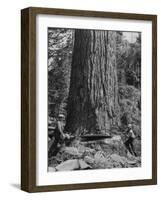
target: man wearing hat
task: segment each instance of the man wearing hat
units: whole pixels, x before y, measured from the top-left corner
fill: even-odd
[[[126,127],[128,127],[126,132],[126,136],[127,138],[124,144],[125,144],[125,145],[128,150],[132,155],[137,156],[137,155],[134,149],[134,145],[133,144],[136,137],[134,133],[132,128],[132,124],[128,124],[128,126]]]
[[[64,125],[65,117],[63,114],[59,114],[57,124],[55,131],[55,135],[58,134],[62,140],[63,139],[65,138],[65,134],[63,133],[64,127],[65,123]]]
[[[55,156],[59,150],[59,149],[63,143],[65,139],[69,139],[70,136],[67,134],[66,134],[63,132],[65,123],[64,124],[65,118],[66,117],[62,114],[59,114],[58,117],[58,119],[55,130],[54,131],[53,139],[51,144],[49,148],[49,156]]]

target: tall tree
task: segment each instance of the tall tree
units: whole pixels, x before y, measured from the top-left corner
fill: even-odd
[[[67,131],[79,133],[85,129],[91,133],[108,133],[109,130],[112,124],[118,123],[119,119],[118,92],[117,74],[116,67],[116,32],[112,31],[92,30],[75,30],[75,38],[72,63],[71,76],[70,88],[69,92],[67,112],[66,129]]]

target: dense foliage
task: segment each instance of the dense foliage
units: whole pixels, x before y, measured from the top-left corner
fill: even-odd
[[[130,43],[126,40],[124,38],[122,34],[122,32],[118,32],[117,49],[117,66],[118,72],[119,94],[120,114],[122,124],[123,126],[129,124],[127,123],[132,123],[135,130],[136,134],[140,135],[141,131],[141,36],[139,33],[135,43]]]
[[[62,29],[57,29],[49,28],[48,33],[48,39],[49,37],[48,44],[48,96],[49,116],[51,117],[55,117],[60,113],[64,113],[66,112],[65,108],[66,106],[69,88],[70,81],[71,59],[72,59],[73,39],[73,32],[72,30]]]

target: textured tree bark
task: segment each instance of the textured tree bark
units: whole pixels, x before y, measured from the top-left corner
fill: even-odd
[[[73,54],[71,74],[71,78],[68,102],[67,113],[66,127],[65,128],[67,131],[79,133],[85,129],[90,133],[108,133],[111,125],[119,122],[119,116],[118,95],[117,91],[118,91],[117,75],[116,66],[116,32],[112,31],[88,30],[75,30],[75,41],[74,45]]]

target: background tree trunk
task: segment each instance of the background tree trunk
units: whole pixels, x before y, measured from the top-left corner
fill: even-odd
[[[90,133],[108,133],[111,125],[119,122],[118,90],[117,76],[116,65],[116,32],[112,31],[88,30],[75,30],[75,38],[72,63],[70,88],[68,100],[67,113],[66,130],[74,133],[76,130],[76,134],[85,129]]]

